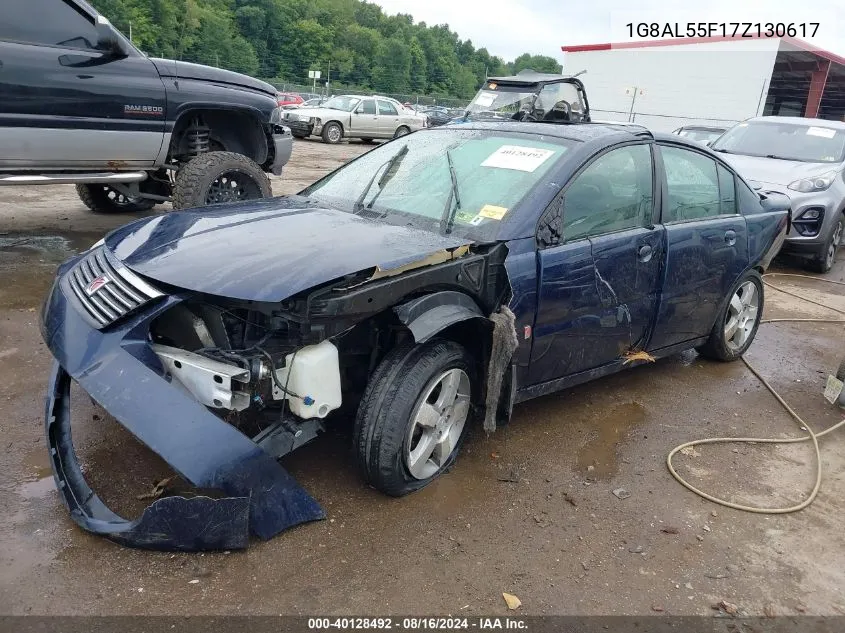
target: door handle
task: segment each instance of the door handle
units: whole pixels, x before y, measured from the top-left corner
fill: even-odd
[[[644,263],[649,261],[652,257],[653,253],[653,249],[651,245],[647,244],[642,244],[639,248],[637,252],[638,260]]]
[[[725,241],[729,246],[733,246],[736,242],[736,232],[733,230],[727,230],[724,237]]]

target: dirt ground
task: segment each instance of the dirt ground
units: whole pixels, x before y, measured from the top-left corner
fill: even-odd
[[[824,478],[819,498],[810,508],[793,515],[761,516],[718,507],[693,495],[669,477],[665,455],[683,441],[716,435],[789,436],[801,431],[743,364],[710,363],[689,352],[516,407],[512,424],[489,437],[474,428],[454,469],[425,490],[401,499],[390,499],[365,486],[352,466],[348,429],[337,428],[282,462],[328,511],[327,521],[304,525],[239,553],[175,554],[131,550],[82,532],[70,519],[52,485],[43,435],[43,395],[51,358],[37,331],[38,308],[58,263],[133,217],[89,214],[69,186],[0,189],[0,473],[0,614],[506,614],[502,591],[519,596],[523,614],[715,614],[710,606],[725,599],[750,615],[845,615],[845,537],[842,527],[845,486],[845,431],[822,440]],[[822,400],[823,383],[845,354],[842,324],[764,324],[747,357],[818,431],[840,420],[844,413]],[[768,505],[790,505],[804,496],[813,483],[813,456],[809,443],[774,448],[745,444],[700,448],[697,455],[678,455],[678,468],[695,483],[721,496]],[[88,406],[74,422],[75,441],[94,487],[117,509],[132,510],[135,497],[149,489],[161,464],[115,423]],[[368,148],[357,143],[331,147],[301,140],[284,175],[273,182],[275,194],[291,193]],[[768,289],[765,317],[820,317],[824,310]],[[783,278],[773,280],[808,297],[845,309],[845,292],[811,280]],[[829,277],[845,281],[845,260]],[[622,488],[631,495],[621,500],[612,491]]]

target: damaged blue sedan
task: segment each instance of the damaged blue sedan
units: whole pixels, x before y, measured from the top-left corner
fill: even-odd
[[[243,548],[252,534],[267,539],[294,525],[324,517],[323,509],[276,461],[319,435],[329,424],[354,423],[353,450],[366,482],[388,495],[401,496],[425,486],[454,463],[469,424],[477,421],[490,433],[509,418],[514,404],[691,347],[721,362],[738,358],[752,342],[764,307],[761,275],[782,243],[790,220],[788,199],[756,192],[714,152],[675,136],[653,134],[633,126],[470,123],[421,131],[381,145],[293,196],[163,214],[127,224],[60,268],[42,314],[42,335],[56,360],[46,403],[46,429],[56,485],[74,520],[85,529],[130,546],[182,550]],[[71,380],[193,486],[220,494],[160,497],[133,521],[113,513],[85,482],[70,438]]]

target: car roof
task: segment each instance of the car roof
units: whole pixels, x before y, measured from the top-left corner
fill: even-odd
[[[507,121],[499,122],[483,122],[479,121],[466,123],[451,129],[457,129],[498,130],[506,132],[541,135],[584,142],[591,141],[605,136],[618,135],[625,135],[631,139],[640,138],[652,138],[652,134],[647,128],[633,124],[621,125],[610,123],[591,123],[557,124],[552,123]],[[434,130],[445,128],[434,128]],[[446,129],[450,129],[447,125]]]
[[[747,119],[746,122],[777,122],[793,124],[808,125],[823,127],[829,127],[841,130],[845,130],[845,122],[841,122],[833,120],[813,118],[803,117],[775,116],[760,116]]]
[[[683,130],[691,130],[714,131],[724,131],[728,128],[724,127],[716,126],[692,125],[685,125],[678,129]]]

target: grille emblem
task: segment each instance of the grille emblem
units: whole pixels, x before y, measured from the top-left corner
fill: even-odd
[[[106,275],[100,275],[94,279],[85,287],[85,291],[88,296],[91,296],[97,292],[101,288],[111,281]]]

